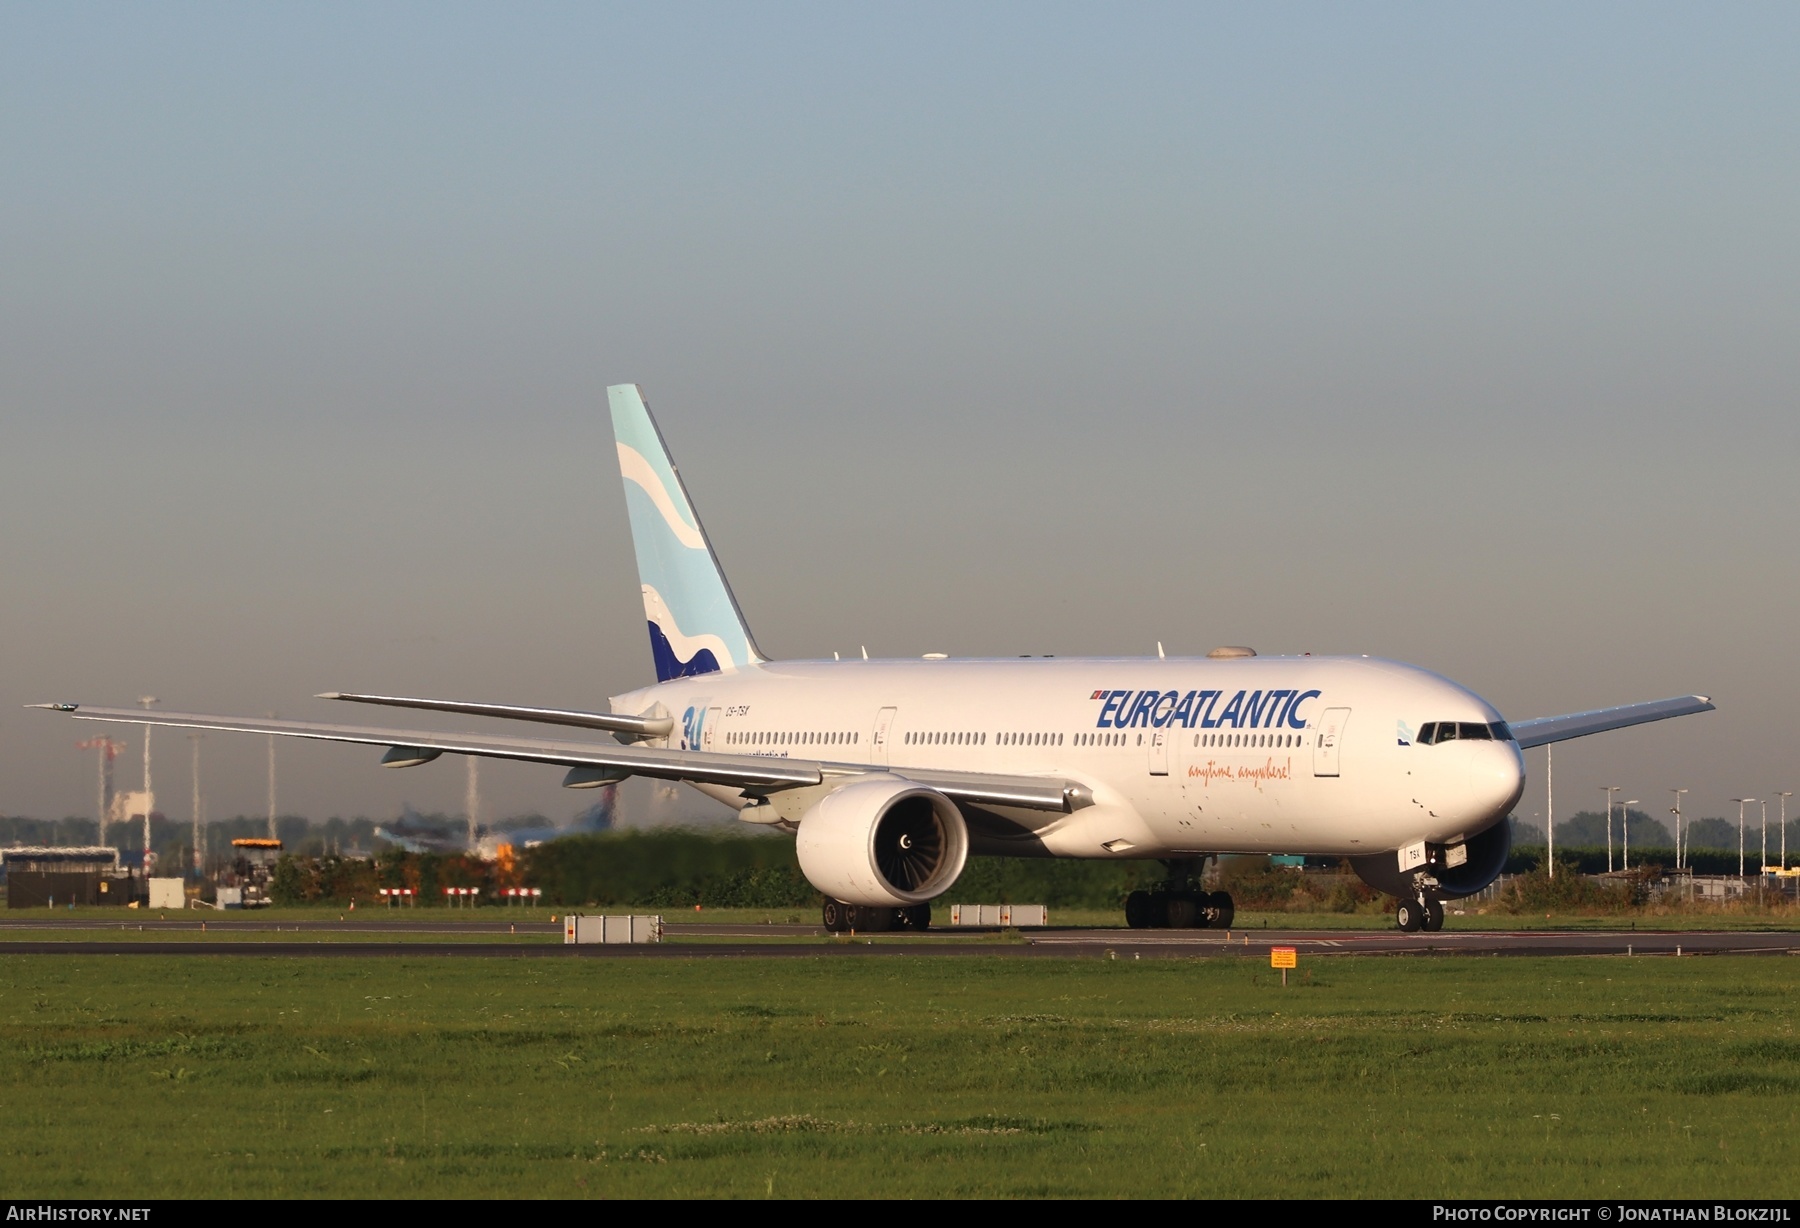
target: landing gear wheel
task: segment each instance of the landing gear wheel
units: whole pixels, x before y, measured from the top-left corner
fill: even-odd
[[[1440,932],[1445,924],[1445,908],[1443,902],[1435,899],[1427,899],[1424,904],[1422,929],[1427,932]]]
[[[852,926],[848,914],[850,906],[829,897],[823,902],[822,919],[824,928],[833,933],[847,932]]]
[[[1397,899],[1395,916],[1397,927],[1402,931],[1408,933],[1419,932],[1424,922],[1424,910],[1419,901],[1407,898]]]
[[[848,923],[847,928],[853,931],[874,933],[892,930],[900,924],[901,910],[889,907],[843,905]]]
[[[1197,925],[1204,925],[1204,920],[1194,898],[1190,896],[1170,893],[1162,897],[1165,914],[1164,925],[1168,928],[1191,928]]]
[[[1227,930],[1231,928],[1234,920],[1235,908],[1233,899],[1227,892],[1212,892],[1205,897],[1206,905],[1206,924],[1212,929]]]
[[[1149,893],[1141,890],[1129,893],[1125,902],[1125,915],[1127,926],[1133,929],[1148,929],[1154,926],[1152,907],[1155,902]]]
[[[931,903],[924,903],[899,910],[903,928],[911,930],[922,931],[926,930],[930,927],[931,919]]]

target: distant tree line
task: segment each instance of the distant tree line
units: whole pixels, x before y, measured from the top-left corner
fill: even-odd
[[[1737,819],[1704,817],[1683,819],[1683,842],[1696,850],[1711,849],[1736,851],[1740,843]],[[1556,823],[1556,847],[1606,847],[1607,825],[1605,811],[1584,810]],[[1674,848],[1673,826],[1636,809],[1629,811],[1629,842],[1632,848]],[[1515,845],[1543,845],[1544,839],[1543,825],[1513,816]],[[1753,811],[1746,817],[1744,831],[1745,848],[1760,849],[1761,831],[1760,815]],[[1625,843],[1626,826],[1617,810],[1613,811],[1611,839],[1616,850]],[[1789,818],[1788,842],[1790,849],[1800,853],[1800,818]],[[1771,850],[1780,848],[1779,820],[1771,816],[1768,829]]]
[[[467,856],[387,850],[371,860],[285,855],[278,865],[272,889],[277,901],[380,904],[379,887],[411,887],[420,906],[443,906],[443,887],[481,887],[483,903],[500,902],[505,886],[540,887],[545,906],[582,908],[817,908],[822,898],[800,871],[793,840],[784,837],[665,829],[570,836],[521,852],[513,863],[481,861]],[[1161,881],[1166,873],[1158,862],[975,857],[940,903],[1043,903],[1055,908],[1118,908],[1129,892]],[[1344,867],[1327,862],[1312,868],[1339,872],[1304,875],[1260,857],[1225,858],[1218,871],[1221,883],[1246,907],[1358,909],[1379,897]]]
[[[392,820],[336,817],[317,822],[299,815],[281,815],[276,821],[276,835],[290,852],[309,857],[374,855],[395,845],[376,832],[396,825]],[[71,817],[55,820],[0,816],[0,845],[93,846],[99,842],[97,823],[91,818]],[[151,815],[151,846],[163,866],[192,866],[193,832],[191,820],[172,819],[157,811]],[[204,822],[202,833],[210,862],[229,860],[233,839],[266,837],[269,825],[267,815],[241,816]],[[466,834],[466,821],[461,816],[407,812],[401,820],[409,833],[459,840]],[[144,844],[142,819],[108,825],[105,843],[122,851],[134,863]],[[502,831],[517,827],[550,827],[551,821],[540,815],[524,815],[497,821],[485,830]]]

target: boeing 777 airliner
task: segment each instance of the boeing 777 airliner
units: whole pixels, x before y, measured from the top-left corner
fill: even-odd
[[[408,768],[450,753],[562,765],[566,788],[598,787],[636,775],[685,782],[734,808],[742,820],[794,832],[801,869],[824,896],[824,924],[834,930],[928,926],[932,901],[952,887],[970,854],[1161,861],[1168,881],[1125,901],[1132,927],[1230,926],[1232,899],[1199,883],[1205,859],[1224,853],[1287,853],[1344,858],[1366,882],[1396,897],[1396,922],[1404,930],[1441,928],[1445,900],[1475,893],[1499,875],[1510,848],[1508,816],[1526,783],[1522,749],[1713,708],[1704,696],[1690,696],[1512,723],[1475,692],[1423,668],[1366,657],[1263,656],[1245,647],[1219,647],[1202,658],[1069,658],[771,661],[759,651],[637,385],[608,389],[657,682],[611,699],[605,713],[337,692],[322,698],[566,727],[609,735],[570,740],[492,733],[461,734],[43,704],[78,718],[292,736],[386,747],[382,764]]]

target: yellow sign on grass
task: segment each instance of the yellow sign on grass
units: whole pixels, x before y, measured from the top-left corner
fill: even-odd
[[[1296,949],[1292,947],[1273,947],[1270,952],[1271,968],[1276,969],[1290,969],[1297,968],[1297,956]]]

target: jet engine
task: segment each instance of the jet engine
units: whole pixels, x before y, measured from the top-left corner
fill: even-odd
[[[797,833],[797,858],[807,879],[828,897],[851,904],[879,907],[905,907],[925,903],[951,887],[965,865],[969,844],[966,826],[958,808],[941,792],[894,777],[884,776],[849,784],[825,796],[802,816]]]
[[[1510,850],[1511,833],[1509,820],[1504,818],[1459,845],[1427,844],[1425,865],[1421,867],[1438,885],[1429,893],[1437,898],[1459,898],[1476,893],[1494,881],[1503,869]],[[1360,878],[1375,889],[1400,897],[1415,895],[1414,870],[1401,871],[1395,851],[1349,858],[1350,864]]]

